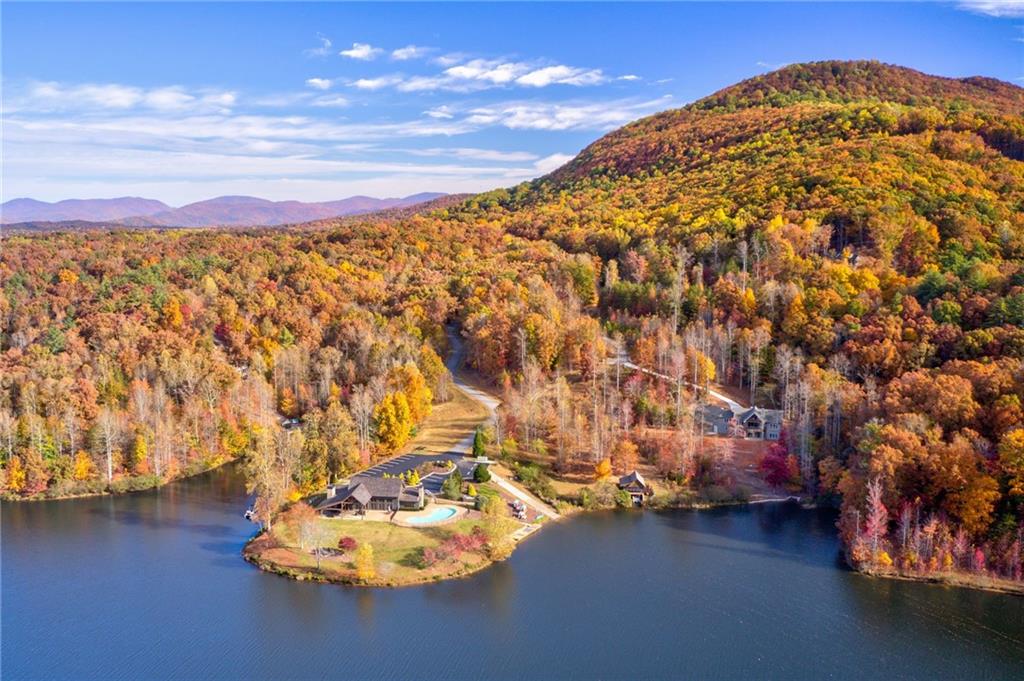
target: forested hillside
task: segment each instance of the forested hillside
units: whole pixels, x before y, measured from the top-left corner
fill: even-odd
[[[710,449],[695,431],[706,392],[689,387],[717,381],[738,388],[751,402],[784,410],[786,438],[771,450],[772,483],[842,501],[841,533],[857,566],[917,573],[960,569],[1020,580],[1024,470],[1024,89],[985,78],[946,79],[870,62],[795,65],[727,89],[687,107],[643,119],[600,139],[551,176],[417,216],[369,220],[305,232],[112,234],[8,237],[3,246],[0,422],[5,488],[10,495],[59,494],[151,483],[246,454],[254,477],[271,500],[310,490],[400,446],[433,402],[445,398],[445,322],[461,326],[471,363],[505,392],[501,450],[510,458],[549,463],[545,472],[524,472],[538,493],[554,497],[545,476],[652,464],[676,490],[737,487],[714,459],[729,456],[727,437]],[[677,378],[672,384],[610,370],[608,338],[636,362]],[[301,418],[301,428],[280,428],[282,418]]]

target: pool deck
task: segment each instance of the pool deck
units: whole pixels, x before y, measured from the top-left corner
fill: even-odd
[[[409,527],[415,530],[430,527],[436,527],[449,524],[466,517],[470,510],[466,507],[455,504],[443,503],[445,504],[430,504],[421,511],[399,511],[392,520],[390,511],[368,511],[361,516],[354,513],[347,513],[328,519],[333,521],[349,523],[353,522],[360,523],[389,523],[403,527]],[[410,523],[409,518],[424,518],[440,508],[455,508],[455,514],[432,523]]]
[[[460,519],[466,515],[469,510],[464,507],[451,504],[435,504],[428,505],[425,509],[415,512],[400,512],[395,517],[395,524],[406,527],[415,528],[424,528],[441,526],[452,523]],[[417,523],[410,522],[411,519],[428,517],[442,508],[451,508],[455,510],[455,513],[445,518],[433,522]]]

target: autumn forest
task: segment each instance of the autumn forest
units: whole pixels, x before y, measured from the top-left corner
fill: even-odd
[[[531,492],[552,504],[586,508],[615,503],[595,480],[641,467],[658,475],[661,504],[736,502],[750,495],[731,460],[732,439],[704,437],[703,421],[714,385],[747,404],[782,410],[783,434],[760,458],[756,471],[766,486],[840,507],[839,528],[850,564],[864,570],[918,576],[950,571],[1019,583],[1024,572],[1024,89],[988,78],[945,79],[875,62],[824,62],[787,67],[723,90],[685,107],[641,119],[596,141],[565,166],[535,181],[470,197],[440,199],[419,210],[244,231],[189,229],[6,233],[0,254],[0,486],[7,499],[36,499],[139,490],[240,460],[263,516],[401,450],[435,405],[451,399],[451,333],[461,339],[469,366],[504,399],[496,428],[485,433],[492,455],[508,462]],[[652,373],[623,370],[621,356]],[[559,480],[585,481],[569,490]]]

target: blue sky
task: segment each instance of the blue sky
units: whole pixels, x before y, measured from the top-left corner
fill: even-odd
[[[24,196],[45,200],[133,195],[155,198],[176,205],[224,194],[248,194],[272,199],[331,200],[356,194],[395,196],[424,191],[479,191],[513,184],[551,171],[607,131],[650,113],[683,105],[733,83],[791,62],[869,57],[945,76],[986,75],[1021,84],[1024,76],[1024,0],[973,0],[947,3],[495,4],[51,4],[2,4],[3,200]]]

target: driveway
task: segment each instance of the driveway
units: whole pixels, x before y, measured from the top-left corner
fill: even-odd
[[[465,458],[462,454],[455,452],[426,455],[418,454],[405,454],[377,464],[355,475],[367,475],[375,477],[382,477],[386,474],[393,476],[398,476],[427,463],[438,461],[450,461],[454,463],[460,462]]]
[[[407,453],[379,463],[356,474],[381,477],[385,475],[398,476],[427,463],[438,461],[450,461],[456,465],[464,479],[469,479],[476,464],[470,456],[474,435],[472,430],[448,452],[441,454],[423,454]],[[500,400],[493,396],[466,383],[460,376],[465,353],[463,342],[450,327],[447,332],[453,349],[446,363],[451,372],[455,386],[471,398],[484,406],[489,414],[489,422],[493,423]],[[521,500],[541,513],[556,520],[561,516],[551,507],[492,471],[492,481],[510,495]],[[423,478],[424,491],[438,495],[444,481],[450,474],[435,473]]]

